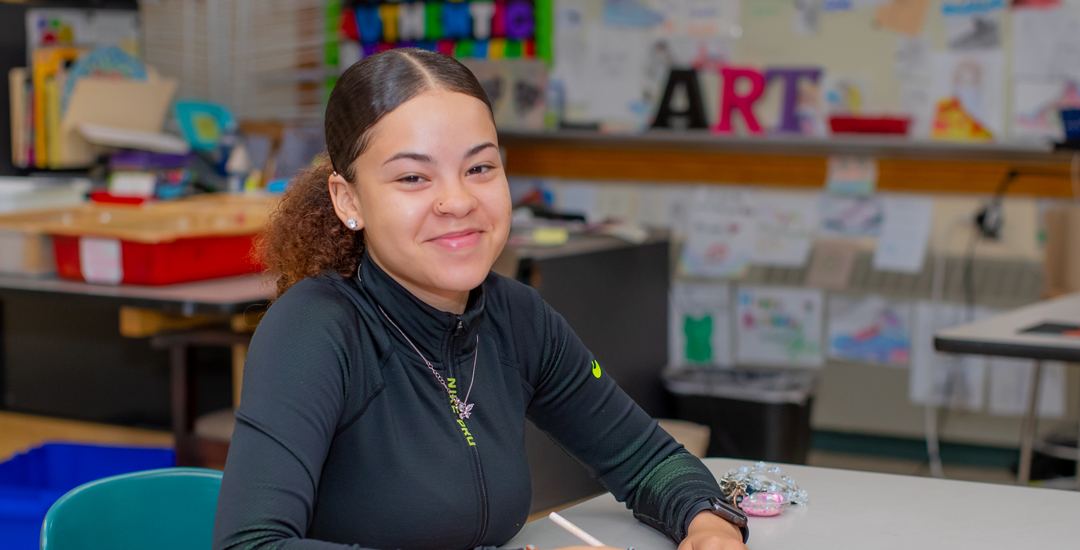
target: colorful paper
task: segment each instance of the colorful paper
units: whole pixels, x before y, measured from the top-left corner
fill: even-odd
[[[643,225],[670,229],[676,239],[684,239],[688,232],[689,213],[695,193],[695,188],[690,186],[664,184],[666,185],[644,185],[639,188],[639,213],[638,222]]]
[[[966,309],[963,305],[921,301],[916,304],[909,391],[909,398],[913,403],[978,411],[983,410],[986,381],[986,359],[982,356],[968,356],[942,353],[935,350],[933,344],[933,335],[937,331],[967,322]]]
[[[999,52],[955,52],[936,54],[934,62],[933,102],[936,108],[931,135],[937,139],[968,141],[982,141],[1004,136],[1004,55]]]
[[[535,59],[479,59],[469,58],[461,60],[473,73],[484,89],[492,106],[497,127],[503,130],[542,130],[544,126],[544,116],[546,108],[547,82],[547,68],[543,61]]]
[[[910,360],[911,350],[912,309],[910,301],[891,300],[878,296],[869,296],[861,298],[837,295],[829,298],[828,357],[836,359],[867,362],[893,366],[907,366]]]
[[[980,50],[991,50],[1000,48],[1002,41],[1002,18],[1006,5],[1006,0],[948,0],[942,4],[942,13],[945,24],[947,42],[949,49],[957,51]]]
[[[1031,386],[1034,376],[1034,361],[1031,360],[995,357],[990,359],[989,410],[991,414],[1005,416],[1022,416],[1026,414],[1030,398]],[[1061,419],[1065,413],[1065,397],[1066,385],[1065,366],[1062,362],[1043,362],[1037,410],[1038,417]]]
[[[1013,46],[1012,71],[1016,76],[1040,78],[1055,77],[1070,79],[1080,79],[1080,35],[1077,31],[1080,26],[1080,14],[1072,5],[1046,9],[1018,9],[1013,11]]]
[[[756,209],[757,227],[753,258],[755,264],[797,268],[806,265],[818,227],[818,199],[817,195],[786,193],[764,193],[757,200]]]
[[[850,240],[830,239],[822,239],[816,241],[805,281],[807,286],[827,289],[840,290],[846,288],[859,250],[858,243]]]
[[[822,0],[794,0],[794,10],[793,29],[796,35],[806,35],[817,34],[818,30]]]
[[[884,196],[882,200],[884,215],[883,224],[873,258],[873,266],[874,270],[917,274],[922,272],[928,248],[933,223],[933,199],[902,196]]]
[[[669,364],[673,366],[691,365],[712,366],[728,366],[732,365],[730,290],[726,283],[705,284],[693,283],[676,283],[672,285],[669,301]]]
[[[875,191],[878,177],[878,167],[876,158],[851,156],[829,156],[827,165],[826,188],[828,192],[841,195],[871,195]]]
[[[921,34],[923,26],[930,4],[930,0],[893,0],[889,3],[879,6],[876,11],[874,21],[881,28],[912,36]]]
[[[869,84],[866,78],[859,76],[849,76],[826,73],[823,79],[824,99],[827,112],[831,115],[858,115],[862,113],[866,105],[869,91]]]
[[[1013,104],[1011,126],[1011,136],[1018,138],[1035,138],[1041,140],[1063,140],[1065,136],[1060,113],[1062,109],[1080,109],[1080,79],[1072,79],[1050,76],[1041,78],[1020,76],[1014,79]]]
[[[875,237],[879,235],[884,216],[884,212],[882,202],[878,196],[853,197],[824,194],[820,199],[821,233],[827,237],[843,237],[854,238]]]
[[[820,367],[824,364],[821,344],[823,294],[814,289],[753,286],[740,286],[737,293],[736,342],[737,363],[788,366]]]
[[[756,240],[756,218],[750,213],[727,213],[694,208],[690,214],[688,233],[682,256],[683,270],[689,275],[712,277],[737,277],[743,274],[753,258]]]

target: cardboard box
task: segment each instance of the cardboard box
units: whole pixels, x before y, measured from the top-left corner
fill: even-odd
[[[1080,291],[1080,205],[1050,208],[1046,213],[1046,238],[1044,260],[1044,295],[1050,297]]]

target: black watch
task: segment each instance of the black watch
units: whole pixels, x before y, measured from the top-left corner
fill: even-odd
[[[725,500],[718,497],[710,497],[708,500],[712,513],[742,529],[747,528],[747,516],[741,509]]]

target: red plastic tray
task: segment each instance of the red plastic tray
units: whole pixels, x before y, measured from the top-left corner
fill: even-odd
[[[834,116],[829,119],[831,129],[835,133],[861,133],[884,134],[895,134],[906,135],[911,119],[895,117],[866,117]]]
[[[164,285],[256,273],[264,268],[252,258],[253,235],[187,238],[152,244],[120,240],[122,275],[121,283],[141,285]],[[83,237],[54,235],[53,242],[57,272],[60,277],[73,280],[85,280],[82,272],[79,241]]]

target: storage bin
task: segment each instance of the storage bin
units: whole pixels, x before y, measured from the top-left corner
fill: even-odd
[[[13,550],[34,550],[38,548],[41,525],[50,506],[66,492],[84,483],[106,477],[137,471],[175,466],[174,450],[166,448],[124,447],[50,443],[16,455],[0,465],[0,547]]]
[[[213,196],[166,202],[153,202],[138,206],[88,204],[0,216],[0,273],[35,276],[57,273],[62,278],[94,282],[160,285],[239,275],[259,271],[261,267],[252,257],[253,238],[264,225],[276,200],[263,196]]]
[[[0,216],[0,273],[10,275],[39,276],[52,275],[55,271],[55,262],[52,240],[46,228],[67,224],[74,224],[90,217],[96,217],[99,223],[108,223],[117,220],[134,211],[129,207],[95,207],[90,204],[70,207],[31,211]]]
[[[708,426],[711,431],[710,443],[706,455],[712,457],[740,458],[773,462],[804,464],[810,447],[811,430],[810,423],[811,408],[817,385],[817,373],[804,370],[780,369],[761,369],[745,370],[684,367],[666,369],[662,376],[667,390],[674,395],[676,418]]]
[[[51,225],[46,229],[52,236],[57,273],[61,278],[107,284],[165,285],[259,272],[263,268],[252,255],[254,237],[266,223],[268,210],[265,204],[191,203],[182,202],[155,205],[137,210],[135,214],[103,223],[92,217],[67,225]]]

